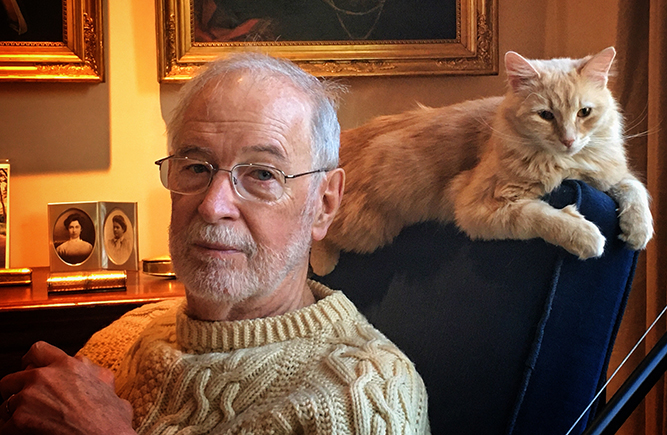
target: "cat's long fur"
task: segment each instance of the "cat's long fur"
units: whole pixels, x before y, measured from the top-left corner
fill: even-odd
[[[616,103],[607,87],[608,75],[616,51],[611,47],[595,55],[580,59],[528,60],[511,51],[505,57],[509,88],[506,96],[469,101],[441,108],[422,107],[402,114],[379,117],[362,126],[342,132],[340,158],[346,173],[345,192],[340,209],[325,239],[313,245],[311,260],[314,272],[322,276],[335,268],[340,250],[368,253],[392,241],[405,226],[426,220],[453,221],[473,239],[527,239],[539,237],[564,248],[582,259],[601,256],[606,241],[597,227],[582,216],[573,205],[557,210],[540,199],[567,178],[583,180],[615,198],[619,204],[621,237],[633,249],[643,249],[652,236],[653,227],[647,190],[628,169],[625,153],[622,120]]]

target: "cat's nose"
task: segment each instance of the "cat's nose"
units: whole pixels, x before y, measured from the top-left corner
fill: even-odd
[[[572,138],[561,138],[560,140],[567,148],[571,148],[574,142],[574,139]]]

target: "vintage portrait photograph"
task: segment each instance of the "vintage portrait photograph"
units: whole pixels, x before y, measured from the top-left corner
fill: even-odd
[[[110,261],[117,265],[121,265],[127,262],[132,252],[134,244],[134,231],[131,219],[121,210],[116,208],[107,215],[104,227],[104,244],[107,255]]]
[[[0,159],[0,268],[9,268],[9,244],[8,240],[9,232],[9,172],[10,168],[9,163],[7,160]]]
[[[65,211],[58,217],[54,225],[53,232],[53,242],[56,252],[62,261],[71,265],[76,265],[85,262],[90,256],[93,250],[95,243],[95,227],[93,222],[89,215],[80,209],[73,208]]]

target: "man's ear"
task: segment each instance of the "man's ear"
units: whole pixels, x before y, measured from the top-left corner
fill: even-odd
[[[312,227],[312,237],[315,242],[321,240],[326,236],[328,228],[332,222],[341,202],[343,194],[345,181],[345,171],[341,168],[337,168],[327,172],[325,180],[323,180],[319,190],[318,209]]]

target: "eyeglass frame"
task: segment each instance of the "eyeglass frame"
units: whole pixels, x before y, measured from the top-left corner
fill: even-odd
[[[229,174],[229,178],[234,190],[238,197],[246,200],[263,202],[263,200],[258,198],[246,198],[239,192],[236,186],[238,182],[234,179],[233,174],[234,169],[240,166],[246,167],[267,168],[277,171],[283,178],[283,187],[287,184],[287,180],[317,173],[332,171],[328,168],[323,168],[295,174],[286,174],[280,169],[270,165],[265,164],[247,163],[240,163],[236,164],[230,169],[219,168],[215,166],[208,161],[184,156],[178,156],[173,154],[153,162],[159,167],[160,172],[162,163],[171,159],[178,159],[191,160],[194,162],[202,163],[209,168],[210,172],[209,180],[205,187],[198,191],[185,193],[171,190],[161,182],[166,189],[177,194],[184,195],[196,195],[207,191],[213,181],[214,176],[219,172],[224,172]],[[281,196],[272,201],[277,201],[284,195],[284,187]]]

